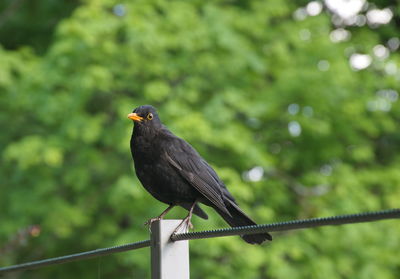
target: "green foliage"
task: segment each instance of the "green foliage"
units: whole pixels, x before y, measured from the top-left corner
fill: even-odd
[[[60,19],[69,15],[78,4],[78,0],[60,0],[56,1],[48,0],[35,1],[17,0],[5,0],[0,2],[0,41],[3,46],[9,49],[15,49],[28,44],[40,52],[44,52],[51,42],[54,29]]]
[[[349,65],[349,55],[358,52],[372,54],[374,46],[398,35],[395,22],[379,28],[351,27],[352,39],[341,43],[330,42],[331,17],[328,12],[301,20],[293,20],[293,14],[303,1],[149,1],[86,0],[54,27],[54,38],[35,35],[18,48],[12,38],[3,40],[0,49],[0,190],[0,266],[146,239],[149,234],[143,223],[166,208],[150,196],[135,177],[129,147],[132,125],[125,115],[140,104],[151,104],[157,107],[163,121],[170,129],[190,142],[215,168],[245,211],[260,223],[398,207],[400,192],[399,122],[400,112],[396,95],[389,96],[378,90],[399,90],[399,72],[389,73],[385,67],[399,64],[399,54],[394,52],[385,60],[375,58],[369,68],[355,72]],[[250,246],[237,237],[192,241],[191,246],[191,276],[197,278],[397,278],[399,273],[398,251],[400,246],[398,222],[387,222],[276,233],[274,242],[258,247]],[[149,251],[144,249],[99,259],[63,265],[14,275],[9,278],[132,278],[149,278]],[[207,210],[210,220],[193,219],[197,230],[227,226],[212,210]],[[252,181],[249,170],[258,166],[265,172],[263,178]],[[31,20],[23,15],[24,11],[12,22],[29,26]],[[51,8],[52,1],[45,1],[41,14],[44,18]],[[181,218],[186,212],[175,208],[169,218]],[[32,225],[40,225],[40,234],[25,229]],[[73,8],[65,3],[60,18]],[[19,231],[23,242],[13,241]]]

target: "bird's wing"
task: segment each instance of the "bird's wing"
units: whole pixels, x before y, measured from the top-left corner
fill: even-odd
[[[191,146],[180,138],[174,137],[173,144],[169,144],[165,154],[167,160],[178,172],[183,178],[187,181],[208,200],[215,206],[227,214],[230,215],[223,200],[224,194],[222,193],[223,189],[221,187],[222,182],[220,182],[216,174],[212,169]]]
[[[223,195],[226,199],[227,198],[235,203],[236,203],[235,199],[234,198],[228,190],[225,185],[220,179],[212,167],[202,158],[201,157],[203,164],[205,164],[210,174],[219,184],[221,188],[220,188],[223,193]]]

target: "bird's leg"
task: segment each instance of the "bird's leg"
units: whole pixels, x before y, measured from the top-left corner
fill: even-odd
[[[149,228],[153,222],[156,221],[162,220],[167,213],[175,206],[173,205],[169,205],[169,207],[165,210],[157,217],[149,219],[144,225],[148,226]]]
[[[194,208],[197,202],[195,201],[191,207],[189,213],[182,221],[174,231],[173,234],[176,234],[179,230],[181,227],[181,226],[185,224],[187,229],[188,227],[193,230],[193,226],[191,222],[191,218],[193,213]]]

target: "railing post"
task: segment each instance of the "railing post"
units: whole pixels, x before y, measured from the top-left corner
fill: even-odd
[[[159,220],[161,221],[156,221],[151,224],[151,279],[190,279],[189,268],[189,242],[188,240],[172,242],[170,239],[171,235],[182,220]],[[183,229],[178,232],[182,233],[187,232]]]

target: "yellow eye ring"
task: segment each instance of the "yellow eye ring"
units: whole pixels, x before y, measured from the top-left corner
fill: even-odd
[[[153,114],[151,113],[150,112],[147,116],[148,121],[149,120],[152,120],[153,118]]]

